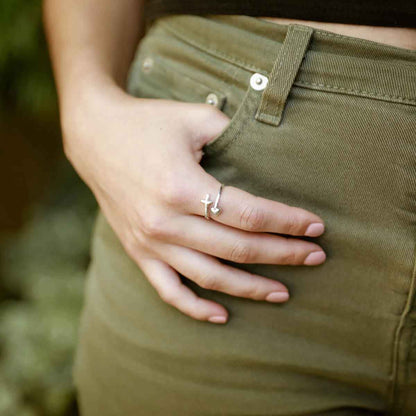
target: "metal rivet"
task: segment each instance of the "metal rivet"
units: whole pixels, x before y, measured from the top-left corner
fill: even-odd
[[[266,87],[268,82],[268,78],[267,77],[263,75],[258,73],[254,73],[251,77],[250,80],[250,84],[253,89],[258,90],[262,90]]]
[[[151,69],[153,65],[153,59],[149,57],[145,58],[142,64],[142,68],[144,72],[149,72]]]
[[[218,104],[218,98],[216,94],[212,93],[210,93],[206,98],[206,103],[212,105],[217,106]]]

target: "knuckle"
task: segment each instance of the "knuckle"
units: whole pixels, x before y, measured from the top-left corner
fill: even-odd
[[[169,179],[165,181],[164,185],[160,190],[163,201],[167,204],[173,206],[180,206],[186,203],[188,198],[187,193],[187,186],[186,188],[184,181],[180,181],[177,179]]]
[[[296,214],[298,226],[298,229],[299,233],[303,235],[304,233],[304,231],[311,221],[311,218],[308,212],[302,209],[299,209],[298,213]]]
[[[286,233],[289,234],[295,234],[299,232],[300,228],[300,224],[298,216],[291,213],[286,218],[285,223]]]
[[[230,260],[234,262],[245,263],[250,261],[252,257],[252,250],[250,246],[245,242],[240,240],[237,240],[232,247],[229,256]]]
[[[199,286],[205,289],[215,290],[219,289],[219,283],[215,276],[211,274],[206,274],[199,276],[199,277],[197,282]]]
[[[265,292],[264,288],[262,288],[260,284],[256,284],[253,288],[251,292],[251,298],[255,300],[263,300],[265,296]]]
[[[165,237],[167,233],[166,229],[165,218],[159,215],[154,215],[148,217],[142,221],[141,226],[141,230],[147,237],[156,238],[161,238]]]
[[[252,204],[244,206],[242,210],[240,216],[240,222],[241,228],[251,231],[260,230],[264,224],[264,220],[265,216],[263,211],[258,207]]]
[[[169,185],[165,185],[161,191],[162,195],[162,198],[165,203],[172,206],[176,206],[180,205],[183,201],[183,197],[178,186],[170,184]]]
[[[251,274],[251,276],[253,280],[253,282],[248,289],[244,292],[244,297],[250,298],[256,300],[261,300],[265,297],[264,292],[265,292],[264,288],[258,280],[258,276]]]
[[[282,253],[281,254],[279,258],[281,264],[290,264],[290,265],[294,264],[298,264],[302,263],[302,256],[300,256],[298,252],[292,248],[287,248],[287,250]]]

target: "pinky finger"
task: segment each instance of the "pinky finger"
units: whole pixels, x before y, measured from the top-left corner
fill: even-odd
[[[156,290],[163,301],[173,306],[185,314],[195,319],[203,321],[209,321],[213,323],[226,323],[228,316],[228,312],[222,305],[210,300],[204,299],[198,296],[189,288],[183,284],[176,271],[171,266],[160,260],[147,258],[140,261],[140,266],[149,281]]]

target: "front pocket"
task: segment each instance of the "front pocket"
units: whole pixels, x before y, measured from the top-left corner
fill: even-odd
[[[182,60],[165,56],[156,53],[144,42],[138,50],[130,70],[128,79],[127,90],[131,95],[142,98],[152,98],[169,99],[192,103],[204,103],[211,104],[228,116],[230,120],[226,127],[215,137],[202,148],[206,155],[214,155],[231,145],[240,134],[249,114],[247,105],[258,92],[250,87],[250,77],[252,73],[243,69],[230,68],[228,63],[216,62],[216,70],[203,69],[188,63],[185,56]],[[217,75],[218,71],[232,71],[235,75],[238,71],[238,82],[225,82]]]
[[[248,85],[244,95],[227,125],[220,133],[209,142],[204,145],[203,150],[206,155],[212,156],[221,152],[230,147],[232,144],[237,143],[239,137],[244,130],[245,123],[250,119],[253,105],[255,102],[254,98],[259,95],[259,92],[255,90],[247,83]]]
[[[226,94],[219,89],[206,77],[201,76],[201,81],[197,70],[187,67],[162,56],[147,52],[145,48],[141,48],[130,69],[127,89],[130,94],[142,98],[154,98],[169,99],[192,103],[209,103],[221,110],[226,102]]]

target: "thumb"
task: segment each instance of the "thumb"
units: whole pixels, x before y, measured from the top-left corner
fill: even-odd
[[[206,144],[216,140],[228,126],[230,122],[230,118],[218,108],[210,106],[209,104],[201,104],[201,110],[194,118],[194,122],[192,127],[194,138],[197,143],[199,150]]]

